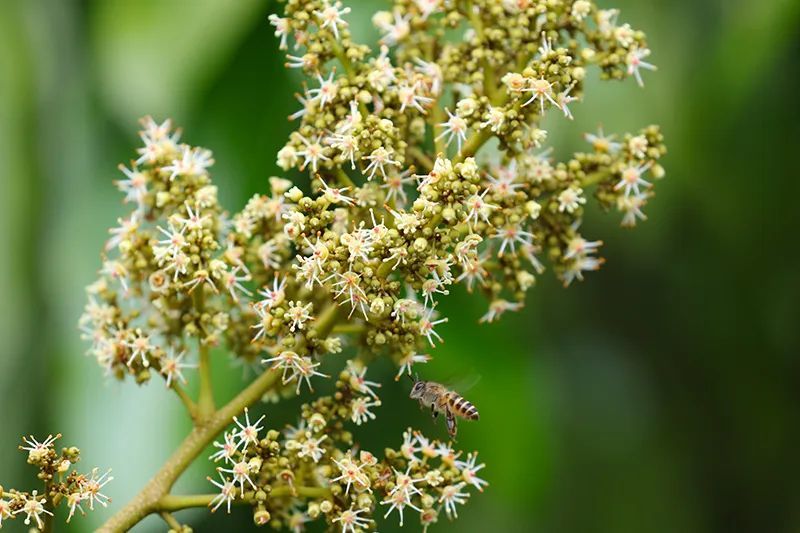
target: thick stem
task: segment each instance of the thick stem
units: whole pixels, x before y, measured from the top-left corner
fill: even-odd
[[[202,337],[199,340],[199,379],[200,381],[196,413],[198,417],[198,421],[203,420],[212,416],[215,410],[210,363],[210,355],[208,346],[204,343]],[[205,308],[205,297],[204,286],[195,292],[195,307],[198,314],[201,318]]]
[[[208,418],[199,422],[164,465],[136,496],[130,502],[107,521],[98,531],[107,533],[127,531],[146,516],[159,510],[158,503],[169,491],[177,479],[222,430],[231,422],[232,417],[259,400],[264,393],[279,382],[280,376],[278,372],[265,371],[233,399]]]
[[[206,507],[220,494],[196,494],[194,495],[166,495],[159,500],[157,507],[160,512],[172,512],[184,509],[198,507]],[[274,498],[290,496],[296,496],[310,498],[322,498],[330,495],[330,490],[323,487],[311,487],[299,486],[293,491],[291,487],[285,486],[273,488],[267,497]],[[250,497],[237,499],[232,503],[236,504],[251,504],[254,500]]]

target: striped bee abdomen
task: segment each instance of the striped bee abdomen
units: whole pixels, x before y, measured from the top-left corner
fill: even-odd
[[[451,393],[448,402],[452,412],[461,417],[470,420],[479,420],[479,413],[475,406],[461,396],[455,393]]]

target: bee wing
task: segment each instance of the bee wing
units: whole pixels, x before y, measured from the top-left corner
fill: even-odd
[[[464,394],[476,386],[480,381],[482,377],[480,374],[474,373],[470,373],[465,376],[461,375],[455,376],[452,378],[443,382],[449,389],[463,395]]]

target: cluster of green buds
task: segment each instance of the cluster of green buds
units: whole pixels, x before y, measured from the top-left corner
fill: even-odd
[[[437,521],[442,511],[450,519],[457,517],[458,508],[469,499],[468,487],[482,491],[487,482],[476,475],[485,466],[477,463],[477,453],[470,454],[465,458],[448,443],[428,439],[422,433],[408,429],[398,450],[386,449],[382,460],[355,445],[349,424],[359,425],[377,417],[370,409],[381,406],[376,391],[380,384],[366,379],[367,368],[355,360],[349,360],[340,375],[333,394],[320,397],[302,406],[300,422],[281,431],[269,430],[262,435],[264,415],[252,422],[247,409],[243,420],[234,417],[235,426],[213,445],[218,450],[209,458],[218,463],[219,479],[208,478],[220,491],[208,503],[214,511],[222,507],[230,511],[232,504],[252,505],[254,523],[260,525],[268,523],[276,529],[287,528],[295,532],[303,531],[307,522],[320,519],[326,521],[329,527],[347,532],[373,528],[376,509],[385,509],[384,518],[396,512],[402,527],[407,511],[415,512],[424,530]],[[297,505],[299,498],[308,501],[304,509]]]
[[[426,527],[443,512],[453,519],[472,488],[483,490],[474,453],[461,460],[448,443],[434,442],[409,429],[398,452],[388,449],[383,460],[357,448],[351,429],[376,417],[378,384],[364,380],[367,362],[387,356],[398,366],[397,378],[432,359],[426,351],[442,340],[444,322],[436,303],[458,283],[485,296],[489,308],[480,321],[491,322],[524,306],[525,295],[548,264],[566,286],[601,266],[600,240],[588,240],[579,231],[590,192],[602,208],[621,212],[623,225],[635,226],[652,194],[652,181],[665,175],[658,161],[667,151],[655,125],[626,135],[587,134],[588,149],[562,161],[553,161],[542,121],[549,111],[572,120],[570,105],[582,99],[587,68],[598,67],[604,79],[641,78],[641,69],[653,70],[643,34],[617,22],[618,10],[601,10],[587,0],[396,0],[392,11],[377,12],[372,20],[383,35],[378,51],[353,42],[346,18],[351,9],[330,0],[287,0],[284,16],[269,16],[282,49],[295,48],[286,65],[308,74],[312,86],[297,96],[303,107],[289,117],[301,122],[277,156],[277,164],[288,173],[307,172],[311,185],[305,192],[284,177],[269,178],[269,194],[257,194],[232,216],[221,208],[208,169],[215,163],[209,150],[184,144],[170,122],[143,119],[142,146],[117,185],[134,210],[111,231],[98,281],[88,287],[88,303],[80,324],[93,356],[110,375],[145,383],[157,375],[178,395],[198,424],[214,416],[209,359],[224,349],[233,360],[277,379],[259,397],[274,399],[313,392],[313,382],[327,377],[320,365],[343,367],[334,393],[303,405],[298,428],[261,433],[263,416],[251,424],[249,410],[218,443],[219,477],[210,478],[220,492],[207,503],[214,509],[244,502],[253,505],[256,523],[302,531],[304,522],[321,517],[343,532],[374,529],[373,513],[381,504],[399,512],[412,508]],[[186,369],[198,368],[199,392],[197,402],[188,394]],[[345,350],[355,358],[345,362],[333,357]]]
[[[105,508],[110,499],[101,492],[104,486],[113,479],[110,475],[110,470],[102,473],[96,467],[86,474],[71,470],[73,465],[80,460],[80,450],[75,447],[64,448],[58,453],[55,448],[55,443],[62,435],[49,436],[40,442],[32,436],[24,438],[19,450],[27,452],[27,462],[38,469],[37,478],[45,485],[41,495],[37,489],[29,492],[12,489],[6,490],[0,486],[0,529],[4,520],[10,520],[24,515],[24,524],[36,531],[44,530],[54,517],[54,511],[61,503],[69,509],[66,521],[70,522],[76,511],[85,516],[86,509],[94,511],[96,504]]]

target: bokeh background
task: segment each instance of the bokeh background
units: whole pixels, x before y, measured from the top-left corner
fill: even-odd
[[[591,212],[584,227],[605,241],[606,268],[566,291],[549,275],[542,276],[524,311],[491,326],[475,327],[485,305],[457,290],[442,306],[451,320],[442,330],[446,340],[425,372],[431,378],[477,373],[483,379],[467,394],[482,410],[479,424],[461,424],[460,447],[480,450],[490,488],[467,505],[456,524],[442,518],[433,531],[648,532],[800,531],[800,367],[797,221],[800,64],[800,4],[794,0],[614,0],[626,21],[648,33],[658,73],[645,75],[647,85],[591,82],[574,121],[552,120],[552,139],[561,156],[582,145],[579,134],[603,124],[607,132],[633,130],[652,122],[663,124],[670,152],[664,162],[668,175],[648,209],[650,220],[633,231],[620,229],[618,217]],[[84,300],[83,287],[94,279],[107,229],[124,212],[112,181],[118,177],[116,165],[132,158],[139,116],[174,117],[189,142],[213,148],[217,162],[214,173],[223,203],[235,211],[252,194],[265,191],[267,177],[278,173],[273,157],[292,127],[285,119],[300,79],[287,73],[265,17],[276,8],[268,1],[2,0],[0,7],[0,457],[0,484],[35,489],[31,470],[15,450],[20,434],[58,432],[83,449],[86,465],[112,466],[116,479],[108,488],[117,509],[147,480],[189,428],[176,401],[160,387],[107,382],[85,352],[76,325]],[[435,435],[444,433],[405,399],[407,384],[386,385],[380,421],[362,428],[360,442],[375,449],[397,444],[404,425],[412,423]],[[358,37],[375,39],[368,14],[382,3],[358,1],[349,19]],[[177,515],[202,531],[221,530],[229,522],[198,509]],[[213,467],[203,460],[178,485],[178,491],[208,491],[204,478]],[[110,514],[110,508],[73,521],[64,531],[89,531]],[[241,375],[220,365],[220,395],[232,394]],[[266,408],[273,427],[293,420],[292,409]],[[232,530],[247,530],[252,522],[247,510],[237,509]],[[164,531],[164,524],[152,517],[136,531]],[[392,370],[387,364],[375,370],[386,378]],[[380,530],[396,529],[394,518]],[[7,530],[22,530],[18,519]]]

